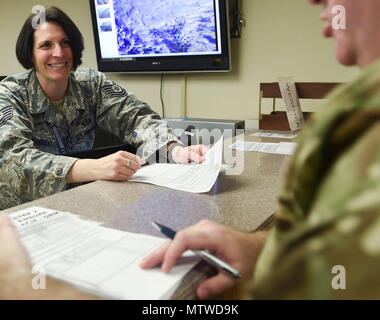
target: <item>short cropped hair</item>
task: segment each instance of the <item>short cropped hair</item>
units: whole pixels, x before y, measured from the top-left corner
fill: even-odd
[[[45,21],[58,24],[65,32],[69,39],[71,49],[73,53],[73,70],[75,71],[82,62],[82,53],[84,49],[84,45],[83,36],[75,24],[63,11],[56,7],[50,7],[45,10]],[[34,36],[35,29],[32,24],[33,20],[37,15],[37,13],[33,13],[28,17],[23,26],[18,37],[16,45],[16,55],[18,60],[25,69],[29,69],[34,68],[33,58]]]

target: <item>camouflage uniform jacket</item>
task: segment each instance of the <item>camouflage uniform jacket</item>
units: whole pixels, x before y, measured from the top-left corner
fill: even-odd
[[[358,78],[351,83],[340,86],[330,94],[327,101],[306,126],[299,139],[299,145],[290,164],[280,197],[276,221],[256,267],[255,278],[249,289],[249,295],[258,298],[317,299],[380,298],[380,96],[380,60],[362,72]]]
[[[1,170],[0,185],[0,210],[5,208],[59,192],[67,188],[65,177],[72,166],[77,159],[62,155],[68,153],[91,150],[93,146],[95,135],[95,126],[114,134],[126,143],[135,146],[142,157],[147,158],[170,141],[177,141],[175,136],[168,130],[165,122],[145,104],[95,70],[82,68],[70,74],[68,88],[65,96],[62,113],[58,112],[52,103],[48,100],[39,84],[35,71],[29,71],[6,78],[0,84],[0,166]],[[63,151],[57,140],[62,140]]]

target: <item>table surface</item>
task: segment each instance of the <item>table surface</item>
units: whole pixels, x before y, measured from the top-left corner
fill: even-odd
[[[224,158],[229,164],[235,156],[244,157],[244,169],[240,175],[229,175],[222,171],[210,192],[202,194],[196,194],[179,191],[143,183],[100,181],[90,183],[47,197],[1,211],[0,216],[34,205],[75,213],[90,219],[104,222],[105,226],[130,232],[142,233],[162,237],[160,233],[152,227],[150,221],[156,221],[178,230],[198,222],[202,219],[208,219],[248,232],[254,231],[274,214],[277,208],[277,198],[286,163],[289,156],[254,152],[241,152],[233,151],[228,147],[236,138],[225,140],[224,150]],[[172,299],[195,299],[195,289],[198,283],[216,271],[205,263],[201,262],[185,277]],[[243,138],[247,141],[275,142],[284,141],[293,141],[250,136],[246,134]]]

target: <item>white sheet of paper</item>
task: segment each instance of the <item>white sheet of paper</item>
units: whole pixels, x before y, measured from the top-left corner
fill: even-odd
[[[297,137],[297,134],[287,134],[273,133],[261,132],[257,132],[249,135],[250,136],[264,137],[273,138],[277,138],[292,139]]]
[[[222,161],[223,141],[223,137],[215,143],[213,147],[209,149],[205,155],[205,159],[203,163],[199,164],[156,164],[145,166],[138,170],[135,175],[132,176],[129,181],[134,182],[142,182],[171,188],[177,190],[195,193],[202,193],[210,191],[216,180],[220,171]]]
[[[189,253],[183,257],[179,263],[170,273],[166,274],[158,268],[144,270],[139,267],[142,258],[161,244],[165,239],[102,227],[91,221],[82,220],[79,216],[68,213],[40,207],[32,207],[9,214],[21,240],[30,256],[33,265],[38,265],[44,269],[47,275],[69,283],[81,289],[107,298],[124,299],[167,299],[180,282],[184,276],[200,259]]]
[[[277,151],[276,149],[276,153],[281,154],[286,154],[290,155],[294,154],[297,144],[297,143],[284,142],[280,142]]]
[[[238,140],[238,141],[229,146],[230,148],[243,151],[253,151],[266,153],[285,154],[290,155],[294,153],[297,143],[279,142],[281,143],[270,143],[254,142]]]

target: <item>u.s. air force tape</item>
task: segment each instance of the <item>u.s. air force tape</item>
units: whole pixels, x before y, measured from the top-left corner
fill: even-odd
[[[4,125],[7,121],[8,120],[12,118],[13,114],[13,107],[11,106],[7,106],[3,107],[0,107],[0,127]]]
[[[112,84],[108,84],[101,87],[101,90],[109,96],[112,97],[123,97],[127,96],[127,93],[125,89],[114,83]]]

